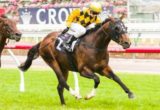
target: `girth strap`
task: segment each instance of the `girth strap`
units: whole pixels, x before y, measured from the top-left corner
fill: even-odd
[[[68,52],[66,49],[65,52],[66,52],[69,63],[70,66],[73,71],[78,71],[77,67],[76,67],[74,59],[72,55],[72,52]]]

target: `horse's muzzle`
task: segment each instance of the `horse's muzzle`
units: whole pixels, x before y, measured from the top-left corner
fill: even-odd
[[[14,38],[17,42],[20,41],[22,34],[20,33],[16,33],[15,36],[15,38]]]
[[[130,47],[131,43],[129,42],[125,42],[121,44],[123,47],[123,49],[126,49]]]
[[[20,33],[16,33],[14,34],[10,34],[8,37],[9,39],[14,40],[18,42],[21,38],[22,34]]]

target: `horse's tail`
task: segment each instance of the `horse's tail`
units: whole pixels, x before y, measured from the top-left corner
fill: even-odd
[[[27,57],[26,61],[19,66],[19,69],[23,71],[24,71],[28,70],[31,65],[33,60],[37,58],[38,58],[39,54],[39,49],[41,41],[40,43],[39,41],[39,43],[32,47],[29,51],[27,55]]]

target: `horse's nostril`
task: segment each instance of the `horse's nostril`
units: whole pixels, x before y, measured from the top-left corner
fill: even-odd
[[[21,36],[23,34],[20,33],[16,33],[16,36]]]
[[[128,42],[124,42],[125,45],[130,45],[132,43]]]
[[[123,44],[122,44],[124,49],[126,49],[130,47],[131,43],[129,42],[123,42]]]

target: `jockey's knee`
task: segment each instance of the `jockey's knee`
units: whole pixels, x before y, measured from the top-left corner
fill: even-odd
[[[77,23],[72,23],[70,28],[67,33],[72,34],[70,35],[74,35],[74,37],[78,38],[86,33],[86,28],[83,26]]]
[[[69,27],[68,27],[64,29],[61,34],[65,34],[69,29]]]

